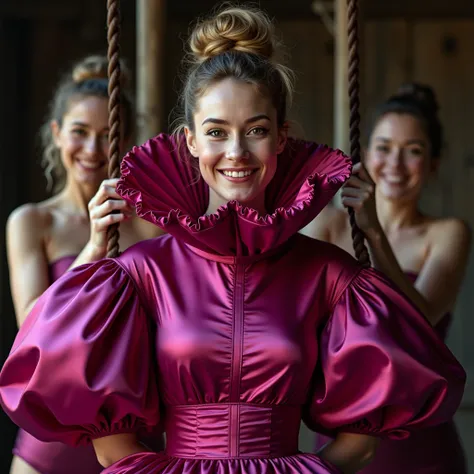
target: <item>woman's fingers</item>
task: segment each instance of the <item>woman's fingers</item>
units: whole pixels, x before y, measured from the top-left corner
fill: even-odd
[[[126,220],[130,217],[128,215],[120,212],[121,213],[117,213],[109,214],[103,217],[97,219],[93,222],[92,227],[95,232],[105,232],[109,226]]]
[[[91,221],[92,220],[104,217],[109,214],[114,213],[117,211],[120,211],[126,214],[131,214],[132,210],[124,200],[119,200],[109,199],[101,204],[94,207],[90,212]]]

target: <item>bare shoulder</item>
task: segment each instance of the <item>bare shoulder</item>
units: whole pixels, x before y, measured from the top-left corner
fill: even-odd
[[[346,228],[348,220],[346,212],[331,204],[330,204],[324,208],[316,218],[301,231],[301,233],[309,237],[326,241],[333,242],[333,236],[341,235],[341,234]]]
[[[7,229],[10,231],[24,231],[35,230],[35,232],[46,229],[51,219],[51,213],[40,204],[34,203],[27,203],[15,209],[10,215],[7,222]]]
[[[461,219],[455,218],[445,218],[441,219],[431,219],[428,224],[428,233],[432,246],[450,246],[455,251],[459,251],[464,252],[468,251],[471,244],[472,236],[472,232],[467,222]]]
[[[54,221],[54,215],[61,206],[61,200],[56,196],[38,203],[27,203],[20,206],[11,213],[7,221],[7,233],[15,235],[19,232],[33,234],[37,236],[44,237],[49,231],[53,225]]]

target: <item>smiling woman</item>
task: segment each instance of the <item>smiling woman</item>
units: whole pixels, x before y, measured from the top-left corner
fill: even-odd
[[[207,213],[211,214],[229,201],[236,200],[265,214],[265,190],[275,174],[277,166],[277,155],[282,152],[286,143],[286,129],[277,125],[276,110],[271,102],[254,85],[233,78],[229,78],[221,81],[209,90],[199,103],[199,107],[195,114],[192,127],[186,125],[185,130],[189,150],[198,161],[201,175],[210,186],[210,198]]]
[[[131,217],[132,209],[115,191],[117,180],[107,180],[108,150],[108,98],[107,59],[99,56],[90,56],[76,64],[71,72],[64,77],[51,102],[49,116],[42,130],[44,151],[43,160],[49,189],[54,191],[54,195],[46,201],[26,204],[15,210],[10,217],[7,226],[7,249],[12,293],[18,325],[22,326],[29,311],[41,294],[68,269],[105,257],[107,242],[107,230],[112,222],[124,222],[122,233],[122,244],[124,248],[144,238],[157,235],[156,228]],[[100,473],[101,468],[91,447],[73,448],[61,443],[45,443],[20,429],[15,446],[11,474],[64,474]],[[122,95],[123,115],[123,147],[130,138],[133,128],[133,109],[132,102],[125,87]],[[54,380],[56,367],[49,373]],[[126,71],[123,67],[123,78],[125,83]]]
[[[434,327],[441,339],[446,339],[457,297],[462,284],[470,249],[471,231],[461,219],[426,215],[420,208],[420,198],[425,183],[438,169],[442,153],[443,135],[435,94],[429,86],[418,84],[404,84],[396,94],[390,97],[378,107],[369,135],[363,165],[359,165],[342,191],[342,203],[354,208],[357,222],[365,233],[369,250],[375,267],[389,276],[419,308]],[[462,446],[453,419],[447,423],[415,433],[407,440],[399,441],[383,440],[372,465],[363,470],[363,474],[397,474],[401,472],[408,474],[466,474],[467,468]],[[304,231],[311,236],[334,243],[352,253],[351,230],[347,222],[346,213],[329,207]],[[318,441],[318,447],[324,445],[327,439],[323,438]]]
[[[107,108],[108,96],[107,59],[100,56],[89,56],[75,65],[70,73],[65,75],[58,87],[50,104],[49,115],[41,130],[41,136],[44,150],[42,163],[44,167],[49,190],[61,191],[66,183],[68,167],[72,166],[74,159],[70,154],[76,154],[82,150],[83,158],[75,158],[87,168],[96,168],[99,172],[95,175],[102,180],[108,176],[106,167],[108,144],[108,112]],[[123,145],[130,139],[134,125],[134,109],[130,94],[127,89],[128,79],[128,71],[123,64],[121,81],[123,86],[121,101],[123,118]]]

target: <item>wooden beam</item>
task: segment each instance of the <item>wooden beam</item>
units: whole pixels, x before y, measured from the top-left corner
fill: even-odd
[[[163,91],[164,87],[163,67],[164,61],[164,30],[166,21],[165,16],[165,0],[137,0],[137,26],[136,30],[137,40],[137,61],[136,65],[137,71],[137,108],[138,118],[137,143],[141,144],[150,138],[163,131],[164,109]]]
[[[80,18],[82,14],[82,4],[79,2],[67,2],[59,0],[50,0],[40,2],[36,0],[0,0],[0,17],[5,18],[29,19],[33,18],[38,19],[59,19],[63,20]]]
[[[335,0],[335,45],[334,68],[334,146],[349,154],[349,108],[348,85],[348,46],[347,23],[347,0]]]
[[[375,0],[365,0],[364,5],[364,14],[366,18],[387,18],[402,17],[406,19],[437,18],[459,18],[474,17],[474,0],[432,0],[428,1],[424,0],[398,0],[395,2]]]
[[[366,19],[385,18],[403,18],[408,19],[431,18],[474,18],[474,0],[468,0],[415,0],[399,0],[395,2],[376,0],[367,0],[364,5],[364,15]],[[77,19],[82,16],[82,3],[62,0],[0,0],[0,15],[4,18],[40,18]],[[312,0],[293,0],[289,2],[285,0],[260,0],[259,4],[272,15],[281,20],[313,18],[311,6]],[[216,0],[196,0],[187,2],[169,2],[168,11],[169,18],[175,19],[179,18],[191,20],[200,15],[208,13],[216,4]],[[127,22],[128,14],[135,6],[135,0],[122,0],[123,21]],[[106,0],[96,0],[101,2]]]

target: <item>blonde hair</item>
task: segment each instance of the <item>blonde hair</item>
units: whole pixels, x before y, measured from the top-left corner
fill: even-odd
[[[41,162],[47,182],[47,190],[54,193],[60,191],[64,186],[66,179],[66,171],[62,163],[60,150],[55,144],[51,128],[51,122],[55,121],[62,127],[63,116],[67,113],[72,101],[91,96],[108,98],[108,79],[107,74],[108,62],[106,57],[97,55],[91,55],[76,63],[69,73],[65,75],[59,84],[50,103],[47,118],[40,130],[40,134],[42,149],[42,158]],[[121,64],[121,81],[122,91],[121,104],[123,108],[124,122],[124,132],[125,138],[129,138],[133,131],[134,119],[134,111],[133,100],[127,90],[129,82],[129,74],[125,64]]]
[[[287,109],[291,103],[293,92],[294,74],[290,69],[275,61],[274,57],[280,45],[276,38],[272,21],[263,11],[253,7],[233,6],[226,3],[216,14],[198,21],[190,36],[188,54],[185,59],[185,63],[188,67],[180,100],[180,111],[176,122],[175,133],[180,134],[185,125],[194,131],[194,115],[198,100],[212,84],[229,77],[251,84],[263,89],[270,97],[277,111],[278,126],[283,126],[286,120]]]

